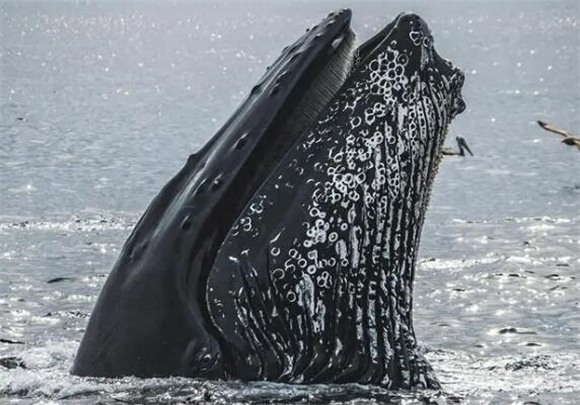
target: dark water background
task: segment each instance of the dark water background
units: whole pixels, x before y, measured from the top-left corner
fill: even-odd
[[[0,338],[23,344],[0,342],[0,360],[18,362],[26,368],[0,368],[0,402],[57,404],[211,402],[338,402],[363,403],[570,404],[580,404],[580,154],[534,124],[538,118],[578,133],[580,129],[580,7],[577,1],[490,2],[473,1],[419,2],[240,2],[236,3],[134,2],[0,3]],[[448,137],[465,136],[476,156],[472,158],[446,157],[439,172],[423,234],[415,298],[415,330],[443,384],[445,393],[388,393],[377,388],[356,386],[301,386],[207,382],[182,379],[89,379],[70,376],[68,371],[95,299],[130,230],[157,191],[229,116],[281,50],[333,9],[346,6],[354,9],[353,26],[361,42],[403,10],[415,10],[431,25],[438,51],[466,71],[464,96],[469,108],[453,123]]]

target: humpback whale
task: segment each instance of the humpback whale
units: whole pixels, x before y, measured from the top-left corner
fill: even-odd
[[[449,121],[466,108],[460,94],[465,75],[435,51],[430,30],[420,16],[403,13],[355,50],[350,9],[332,13],[282,52],[225,125],[184,165],[156,196],[130,235],[100,294],[74,361],[72,373],[85,376],[182,376],[221,379],[262,380],[295,383],[348,383],[375,384],[390,388],[439,388],[439,383],[418,348],[412,323],[413,283],[420,234]]]

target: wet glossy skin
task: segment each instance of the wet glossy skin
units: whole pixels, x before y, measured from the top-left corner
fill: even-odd
[[[412,288],[419,237],[447,126],[452,118],[465,108],[459,94],[464,75],[436,55],[432,47],[432,38],[424,22],[415,15],[402,15],[386,29],[379,44],[371,43],[351,75],[320,118],[319,123],[291,151],[250,201],[221,247],[208,281],[208,301],[212,318],[220,331],[235,377],[305,383],[336,382],[373,383],[395,388],[439,387],[429,366],[418,352],[412,325]]]
[[[459,94],[464,76],[434,52],[432,38],[424,22],[415,15],[401,15],[361,48],[348,78],[314,123],[308,125],[296,144],[273,137],[290,124],[285,122],[310,77],[314,76],[347,32],[350,15],[347,11],[329,17],[290,48],[279,59],[228,123],[158,195],[130,237],[97,303],[73,368],[75,374],[107,376],[131,375],[150,376],[176,375],[300,382],[354,382],[380,384],[389,387],[435,387],[439,386],[424,359],[417,352],[412,323],[412,283],[420,233],[447,126],[452,118],[464,108]]]
[[[72,373],[82,375],[109,376],[133,375],[146,376],[187,375],[194,376],[221,376],[224,372],[219,347],[210,331],[214,327],[208,320],[205,299],[205,281],[215,254],[237,214],[259,184],[251,184],[257,172],[270,170],[264,155],[279,143],[277,128],[284,125],[303,89],[322,67],[342,39],[350,21],[350,11],[346,10],[329,16],[282,53],[269,69],[244,102],[218,133],[198,152],[190,157],[183,169],[163,188],[144,214],[128,240],[99,297],[75,360]]]

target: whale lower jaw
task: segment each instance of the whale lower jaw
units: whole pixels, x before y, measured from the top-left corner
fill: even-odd
[[[412,317],[408,305],[387,294],[387,287],[371,286],[370,290],[349,302],[345,296],[337,302],[337,309],[333,319],[322,320],[317,314],[316,304],[305,297],[303,313],[293,315],[297,319],[291,320],[288,307],[275,294],[280,292],[274,284],[260,284],[243,264],[237,263],[244,271],[240,273],[243,279],[244,291],[234,295],[237,316],[243,329],[233,333],[231,329],[220,329],[221,333],[228,333],[230,338],[222,343],[222,351],[228,359],[228,366],[222,378],[304,384],[337,383],[353,383],[378,385],[390,389],[440,389],[441,385],[428,362],[419,349],[412,326]],[[237,352],[238,344],[231,344],[232,334],[235,338],[246,339],[248,346],[244,352]],[[367,275],[374,280],[394,278],[377,273]],[[310,287],[304,282],[302,288],[307,292]],[[406,282],[398,288],[403,289],[409,288]],[[262,296],[258,290],[267,291]]]
[[[430,366],[418,350],[412,323],[412,296],[416,257],[430,192],[440,159],[440,150],[451,119],[464,108],[458,94],[464,76],[434,52],[431,35],[423,21],[415,15],[401,15],[375,38],[364,44],[346,81],[311,129],[296,143],[248,202],[221,245],[208,278],[207,301],[212,322],[226,362],[228,376],[245,380],[262,380],[304,383],[349,383],[377,384],[390,388],[440,388]]]

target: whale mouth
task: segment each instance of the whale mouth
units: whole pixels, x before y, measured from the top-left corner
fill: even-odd
[[[446,81],[451,89],[453,105],[449,110],[449,120],[466,109],[461,94],[464,78],[462,71],[455,67],[447,60],[440,57],[432,46],[433,40],[430,30],[421,18],[415,14],[401,13],[381,30],[355,49],[356,36],[350,27],[352,13],[348,8],[335,13],[331,13],[319,24],[308,30],[306,34],[292,45],[285,48],[278,60],[268,67],[266,74],[253,89],[245,105],[254,97],[268,97],[274,102],[280,103],[278,111],[267,127],[254,130],[256,142],[252,151],[245,156],[243,166],[236,181],[231,184],[231,192],[227,198],[237,202],[230,209],[239,213],[293,145],[316,126],[322,112],[326,109],[333,98],[343,88],[350,86],[357,71],[363,70],[390,46],[394,45],[406,52],[406,57],[416,59],[416,64],[423,64],[425,48],[431,52],[435,71],[439,74],[435,80]],[[231,138],[223,141],[238,145],[246,140],[248,134],[238,128],[238,132],[226,131]],[[294,70],[293,62],[309,54],[308,66],[302,70]],[[415,40],[414,35],[420,35],[422,44],[428,45],[423,49]],[[229,229],[236,218],[236,214],[224,228]],[[229,121],[224,127],[231,126]]]

